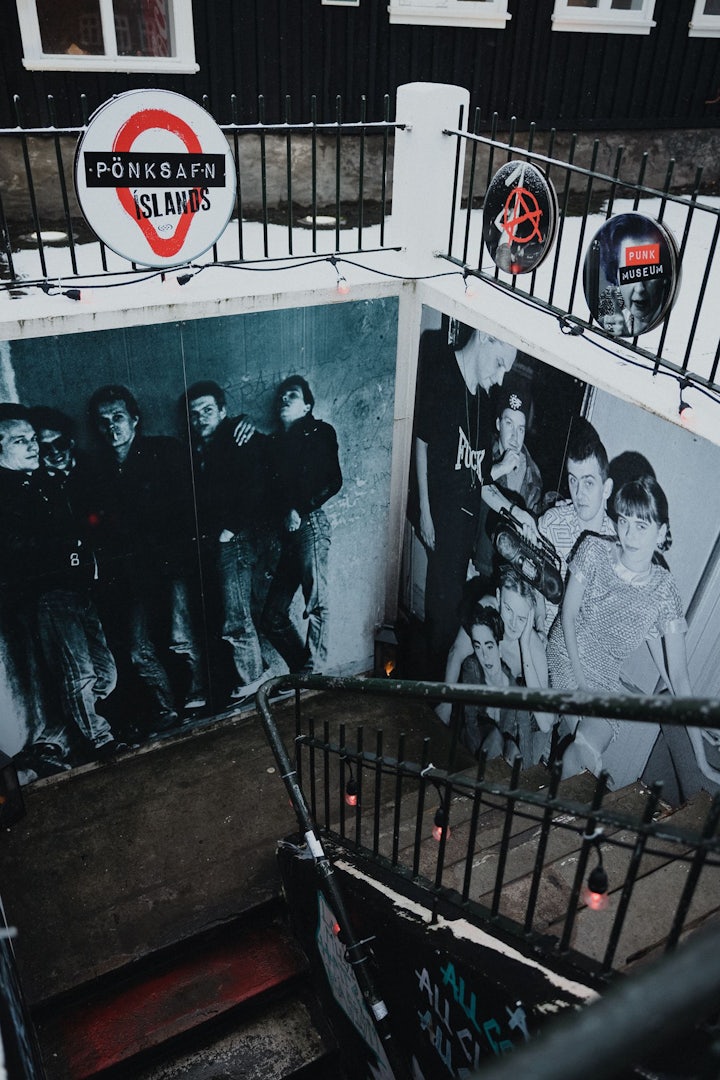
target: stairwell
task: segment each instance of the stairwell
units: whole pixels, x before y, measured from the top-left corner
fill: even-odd
[[[288,928],[281,901],[259,907],[231,925],[181,943],[36,1007],[33,1014],[48,1080],[90,1080],[95,1077],[131,1077],[135,1080],[217,1080],[221,1077],[241,1077],[250,1080],[282,1080],[293,1077],[323,1078],[343,1076],[337,1048],[309,979],[307,959]]]

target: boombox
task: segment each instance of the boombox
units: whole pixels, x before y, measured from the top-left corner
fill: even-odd
[[[564,588],[560,560],[555,551],[540,535],[538,545],[529,542],[524,536],[519,525],[507,510],[502,510],[499,515],[499,520],[492,537],[494,547],[500,557],[515,567],[520,574],[549,601],[558,605],[562,599]]]

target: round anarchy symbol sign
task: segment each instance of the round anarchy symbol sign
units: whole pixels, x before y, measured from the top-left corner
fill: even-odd
[[[557,229],[558,213],[557,198],[553,186],[540,169],[529,162],[511,159],[496,172],[486,191],[483,209],[483,237],[490,256],[498,268],[513,275],[527,273],[536,269],[547,255],[554,241]]]

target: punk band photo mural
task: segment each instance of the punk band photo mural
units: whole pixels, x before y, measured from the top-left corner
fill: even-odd
[[[98,760],[243,706],[266,679],[286,673],[354,673],[371,665],[373,629],[381,607],[392,432],[395,343],[385,329],[394,323],[393,301],[382,301],[249,315],[0,344],[3,398],[0,402],[0,700],[0,750],[14,759],[22,784]]]
[[[717,468],[719,449],[686,431],[563,373],[487,333],[425,308],[420,342],[404,568],[404,605],[420,628],[419,668],[411,675],[456,683],[602,692],[718,696],[717,667],[706,662],[720,635],[712,599],[720,521],[720,497],[704,481]],[[502,709],[484,710],[441,703],[436,710],[439,722],[456,726],[460,744],[471,755],[503,756],[510,763],[520,754],[524,766],[561,760],[563,776],[607,770],[612,788],[646,777],[664,780],[678,801],[700,787],[715,791],[720,783],[720,756],[714,734],[698,728],[662,730],[655,724]],[[708,619],[702,637],[692,628]]]

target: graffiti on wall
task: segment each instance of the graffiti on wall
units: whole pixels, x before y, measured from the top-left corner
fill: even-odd
[[[480,1001],[471,980],[466,978],[449,958],[445,964],[441,964],[437,975],[431,974],[427,967],[415,971],[420,1001],[417,1014],[421,1031],[425,1033],[439,1060],[451,1076],[462,1080],[475,1072],[489,1056],[507,1053],[530,1038],[525,1010],[519,1001],[502,1008],[494,997],[492,1003]]]

